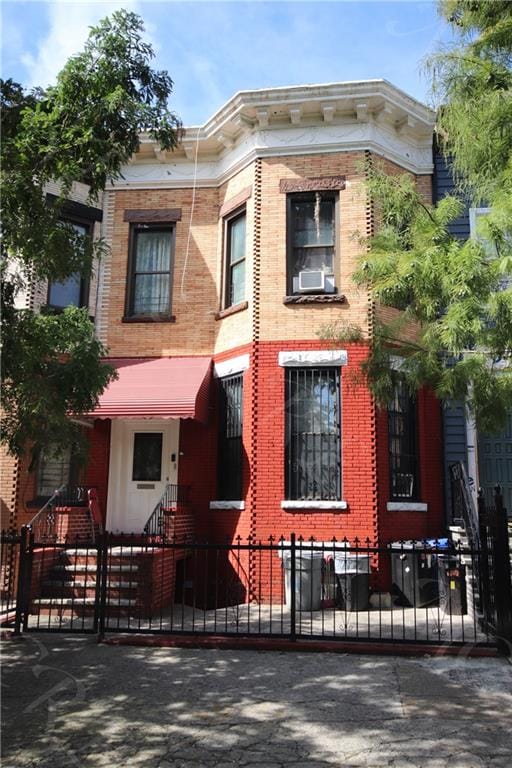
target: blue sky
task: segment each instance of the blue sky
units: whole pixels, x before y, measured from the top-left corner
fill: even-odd
[[[231,96],[239,90],[309,83],[319,83],[384,77],[422,101],[428,101],[428,81],[421,73],[421,60],[441,42],[448,40],[448,30],[437,14],[434,2],[397,1],[393,2],[342,0],[330,2],[192,2],[152,2],[148,0],[126,0],[122,2],[63,0],[57,2],[2,0],[2,77],[11,77],[27,86],[50,84],[69,55],[80,50],[87,35],[88,27],[117,7],[131,8],[142,16],[156,52],[155,67],[169,71],[176,85],[171,104],[186,125],[202,124]]]

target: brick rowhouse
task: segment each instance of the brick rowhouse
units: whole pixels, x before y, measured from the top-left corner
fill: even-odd
[[[355,285],[350,276],[363,252],[359,237],[372,233],[375,223],[364,185],[367,164],[378,161],[390,174],[411,173],[428,201],[431,194],[433,113],[383,80],[238,93],[203,128],[187,130],[176,153],[165,153],[146,141],[119,181],[104,194],[102,232],[112,248],[99,270],[96,327],[112,358],[211,357],[215,374],[208,394],[208,419],[180,418],[179,445],[173,450],[177,484],[190,487],[188,510],[176,529],[214,541],[289,536],[291,531],[307,539],[357,538],[381,545],[396,539],[437,536],[443,529],[440,407],[431,392],[419,392],[417,407],[417,443],[419,490],[412,503],[391,502],[387,412],[377,410],[359,369],[367,354],[376,315],[394,311],[372,305],[368,290]],[[314,354],[337,349],[346,354],[346,365],[339,367],[341,386],[341,498],[331,508],[327,502],[285,505],[285,368],[278,363],[279,352]],[[292,280],[289,201],[291,195],[314,195],[320,189],[335,205],[333,291],[301,295]],[[137,315],[133,310],[135,236],[145,228],[172,232],[172,308],[166,313]],[[218,499],[219,443],[218,379],[228,371],[243,378],[240,499]],[[112,461],[120,447],[112,436],[112,418],[91,420],[89,461],[83,483],[96,487],[106,526],[111,529],[114,489],[132,480],[114,475],[127,469]],[[227,249],[231,223],[238,214],[245,214],[245,276],[243,293],[235,303],[225,299],[232,271]],[[362,341],[350,344],[321,340],[323,328],[339,323],[360,328]],[[18,515],[31,492],[23,481],[24,467],[17,468]],[[152,418],[145,417],[140,430],[151,430]]]

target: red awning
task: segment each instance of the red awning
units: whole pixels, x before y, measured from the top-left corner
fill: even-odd
[[[119,378],[111,383],[101,396],[97,408],[89,415],[99,419],[108,418],[191,418],[206,423],[208,419],[208,398],[211,375],[211,357],[173,357],[171,358],[113,358],[104,360],[117,369]]]

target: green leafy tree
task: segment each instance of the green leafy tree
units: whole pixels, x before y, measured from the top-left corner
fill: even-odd
[[[61,281],[74,274],[89,277],[95,261],[105,255],[105,242],[78,234],[62,217],[63,208],[75,182],[87,183],[92,204],[109,181],[120,177],[122,167],[139,147],[141,132],[146,132],[165,149],[173,149],[179,141],[180,122],[167,106],[173,83],[167,72],[152,70],[153,49],[143,38],[144,27],[139,16],[121,10],[92,28],[83,51],[70,59],[59,74],[55,86],[29,93],[11,80],[2,81],[2,124],[1,169],[3,218],[2,267],[3,424],[2,439],[12,454],[19,455],[30,446],[34,459],[44,447],[55,444],[63,448],[80,441],[80,430],[68,415],[89,412],[115,372],[99,362],[106,351],[96,338],[85,309],[69,308],[59,315],[38,314],[15,308],[17,294],[35,280]],[[45,192],[48,182],[58,182],[60,193],[49,205]]]
[[[512,261],[512,2],[468,0],[441,0],[438,11],[452,27],[455,42],[429,59],[427,66],[432,76],[433,90],[439,105],[437,133],[440,142],[458,182],[458,198],[448,196],[435,206],[426,205],[410,176],[391,178],[375,169],[369,171],[368,193],[373,200],[379,223],[378,234],[363,243],[368,250],[355,276],[356,282],[370,285],[380,318],[379,304],[399,309],[392,321],[376,321],[370,355],[363,368],[371,388],[381,406],[389,402],[396,363],[390,358],[400,354],[400,369],[412,392],[427,384],[444,400],[466,400],[480,427],[491,431],[503,426],[507,410],[512,404],[512,296],[510,284]],[[463,242],[450,235],[449,224],[461,214],[464,206],[460,199],[492,208],[481,225],[480,237]]]
[[[411,176],[391,177],[377,171],[370,174],[368,185],[381,221],[377,234],[366,242],[368,254],[361,262],[355,276],[357,283],[371,283],[378,318],[380,304],[400,310],[391,321],[376,323],[369,357],[363,366],[371,388],[380,404],[385,405],[390,397],[397,354],[400,358],[399,368],[412,392],[425,385],[430,386],[440,398],[447,400],[466,400],[482,429],[494,430],[503,424],[507,409],[512,403],[512,370],[508,367],[512,353],[512,288],[504,286],[503,263],[510,261],[512,246],[505,242],[500,253],[483,239],[458,240],[449,233],[449,224],[461,214],[464,203],[453,197],[446,197],[435,206],[425,205]]]

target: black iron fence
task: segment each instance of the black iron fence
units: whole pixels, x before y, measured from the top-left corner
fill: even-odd
[[[401,541],[381,546],[369,540],[303,540],[292,533],[288,538],[250,539],[221,542],[195,541],[169,533],[157,522],[144,533],[131,536],[100,533],[85,541],[82,537],[47,537],[39,526],[23,528],[21,534],[2,533],[2,621],[24,631],[36,630],[111,633],[149,633],[353,641],[467,645],[501,645],[507,652],[512,645],[512,593],[506,512],[498,488],[494,508],[487,508],[481,495],[479,503],[479,546],[442,539],[423,541]],[[173,490],[163,500],[158,512],[164,516],[167,505],[181,500]]]
[[[222,543],[160,539],[147,535],[119,538],[106,533],[88,546],[76,540],[57,545],[35,543],[32,532],[25,530],[21,546],[21,578],[16,616],[18,629],[110,633],[152,633],[182,635],[205,635],[404,643],[493,645],[505,628],[499,619],[492,624],[486,617],[483,590],[475,575],[487,573],[490,582],[485,588],[496,597],[492,555],[440,539],[424,542],[398,542],[384,547],[356,540],[305,541],[291,534],[289,539],[244,540]]]

